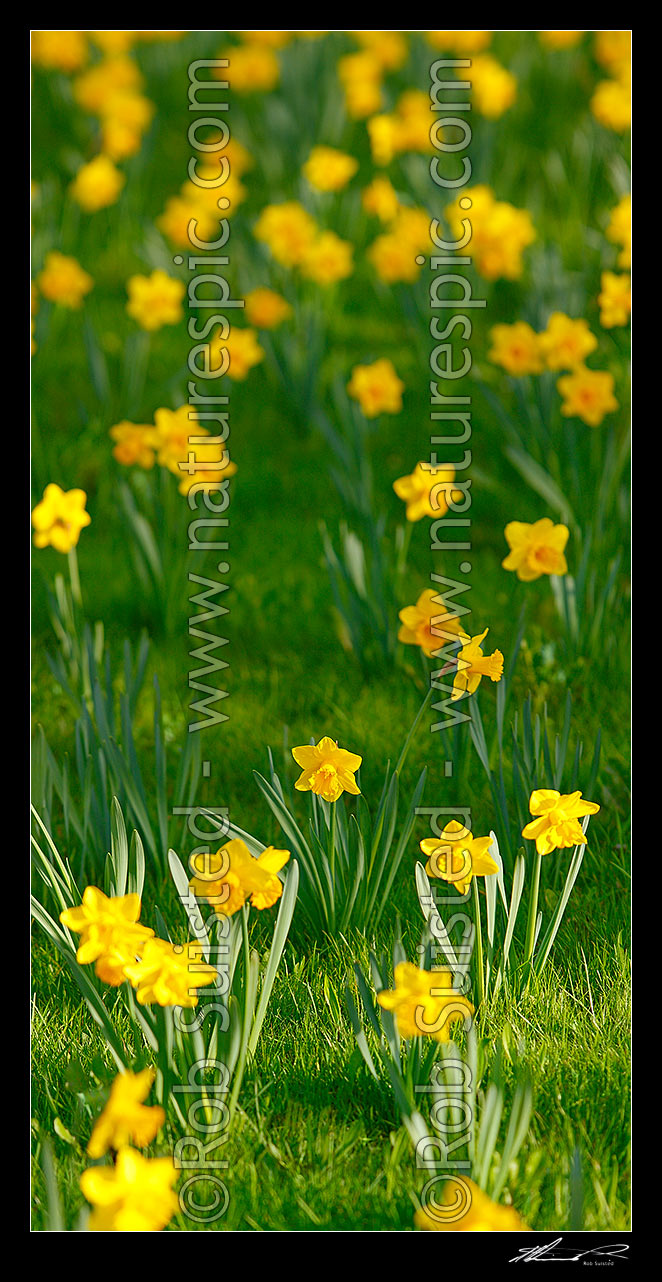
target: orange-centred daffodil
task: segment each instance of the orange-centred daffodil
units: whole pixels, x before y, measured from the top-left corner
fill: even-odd
[[[393,484],[394,491],[406,504],[406,516],[408,521],[415,522],[425,517],[440,518],[448,511],[448,497],[451,485],[455,477],[455,470],[453,466],[435,467],[419,462],[411,474],[397,479]],[[463,497],[461,491],[452,491],[454,502]]]
[[[312,791],[330,803],[337,801],[344,791],[357,795],[361,794],[354,777],[362,762],[362,757],[339,747],[337,742],[328,737],[323,737],[316,746],[306,745],[292,749],[292,754],[296,763],[301,767],[303,772],[295,784],[295,788],[300,791]]]
[[[425,868],[428,875],[440,878],[454,885],[462,896],[468,891],[473,877],[498,874],[498,867],[489,853],[492,840],[491,836],[476,838],[464,825],[452,819],[444,828],[439,838],[426,838],[419,843],[421,852],[429,858]]]
[[[398,613],[402,625],[398,633],[398,640],[406,644],[418,645],[429,658],[442,649],[445,644],[461,640],[465,642],[469,640],[459,622],[459,617],[448,613],[443,600],[434,589],[426,589],[419,597],[415,605],[407,606]]]
[[[216,982],[218,975],[216,969],[203,962],[201,946],[198,942],[177,946],[158,938],[146,940],[140,961],[126,968],[125,974],[136,991],[137,1000],[141,1004],[157,1004],[161,1006],[195,1007],[198,999],[195,989]]]
[[[509,554],[502,562],[502,566],[508,570],[515,570],[519,579],[525,582],[533,581],[545,574],[560,576],[566,574],[568,567],[564,552],[569,535],[569,529],[563,524],[556,525],[548,518],[542,518],[534,523],[512,521],[505,528],[505,536],[511,550]]]
[[[525,838],[535,840],[538,854],[545,855],[556,849],[566,848],[587,843],[579,819],[598,812],[600,808],[598,804],[583,799],[580,790],[564,796],[555,790],[541,789],[532,792],[530,799],[530,813],[536,817],[524,827],[522,834]]]
[[[102,981],[116,987],[123,982],[127,966],[134,964],[146,941],[155,934],[151,928],[138,924],[141,910],[141,898],[135,894],[109,898],[95,886],[89,886],[84,890],[82,905],[60,912],[60,922],[81,936],[76,958],[80,965],[95,963],[95,972]]]

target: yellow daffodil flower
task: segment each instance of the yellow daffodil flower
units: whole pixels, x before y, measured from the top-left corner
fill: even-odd
[[[354,367],[347,389],[349,395],[360,403],[363,414],[368,418],[373,418],[382,412],[397,413],[402,410],[402,394],[406,384],[398,377],[391,360],[382,357],[369,365],[358,365]]]
[[[618,259],[618,265],[623,268],[629,269],[631,265],[631,196],[628,194],[623,196],[616,207],[612,210],[609,223],[606,229],[606,236],[611,242],[622,246]]]
[[[80,70],[88,60],[89,50],[86,32],[77,31],[54,30],[50,31],[33,31],[31,37],[32,62],[46,69],[56,70],[69,74]]]
[[[551,50],[560,50],[574,47],[581,39],[584,34],[584,31],[560,31],[553,30],[549,31],[538,31],[540,41],[545,47]]]
[[[471,1180],[463,1174],[461,1181],[468,1193],[465,1206],[461,1198],[459,1207],[457,1182],[453,1179],[447,1182],[438,1214],[422,1207],[415,1212],[414,1221],[418,1229],[426,1231],[518,1232],[530,1231],[514,1207],[501,1205],[493,1201]],[[457,1205],[457,1215],[452,1212]],[[449,1208],[445,1213],[443,1207]]]
[[[618,410],[619,404],[613,393],[614,385],[613,375],[608,372],[591,370],[581,365],[569,374],[562,376],[557,382],[557,388],[563,399],[561,413],[565,416],[577,416],[590,426],[600,426],[606,414]]]
[[[216,68],[213,73],[217,78],[229,81],[232,91],[239,93],[267,92],[273,89],[279,81],[280,67],[278,59],[272,48],[263,44],[251,43],[222,50],[218,55],[218,59],[228,59],[229,66]]]
[[[151,1067],[136,1074],[128,1071],[119,1073],[113,1082],[108,1100],[94,1127],[87,1149],[88,1156],[99,1159],[110,1149],[119,1150],[132,1142],[140,1148],[146,1148],[164,1124],[165,1113],[162,1107],[143,1105],[154,1081],[155,1072]]]
[[[342,190],[357,171],[359,162],[352,156],[330,147],[324,146],[316,146],[312,150],[308,159],[303,167],[303,172],[308,181],[313,187],[322,192],[334,192]]]
[[[398,613],[402,625],[398,633],[398,640],[406,644],[418,645],[429,658],[454,639],[466,641],[469,639],[462,628],[458,617],[447,612],[437,592],[433,589],[427,589],[420,594],[416,604],[405,608]]]
[[[156,331],[167,324],[175,324],[183,318],[182,300],[185,292],[184,281],[170,277],[162,269],[156,269],[150,276],[136,275],[129,278],[127,285],[129,300],[126,309],[128,314],[139,323],[142,328],[150,332]]]
[[[280,294],[268,288],[258,288],[245,295],[245,315],[250,324],[259,329],[269,330],[275,328],[291,317],[292,309],[290,305]]]
[[[492,31],[434,31],[424,33],[427,40],[434,48],[455,53],[459,55],[472,54],[481,52],[491,44]]]
[[[198,1001],[196,989],[217,982],[217,970],[203,962],[201,955],[201,946],[198,942],[177,946],[158,938],[151,938],[144,944],[141,959],[133,965],[126,967],[125,975],[136,991],[137,1000],[141,1004],[157,1004],[161,1006],[195,1007]]]
[[[394,968],[395,989],[378,992],[377,1001],[382,1008],[394,1013],[400,1036],[407,1039],[423,1035],[432,1036],[436,1041],[447,1042],[450,1038],[450,1028],[453,1022],[464,1021],[474,1013],[474,1006],[452,987],[452,976],[450,970],[425,971],[408,962],[401,962]]]
[[[95,212],[115,203],[126,181],[125,175],[116,168],[109,156],[101,154],[85,165],[79,170],[71,186],[71,194],[78,204],[87,212]]]
[[[303,773],[295,783],[295,788],[300,791],[312,791],[330,803],[337,801],[345,790],[354,795],[361,795],[354,776],[362,762],[362,757],[354,753],[339,748],[337,742],[328,737],[323,737],[316,746],[306,745],[292,749],[292,754],[295,761],[302,769]]]
[[[471,58],[471,67],[459,69],[457,73],[461,78],[469,80],[472,86],[472,99],[478,112],[489,119],[497,119],[512,105],[517,95],[517,79],[491,55],[485,54]]]
[[[290,851],[268,847],[256,858],[251,855],[243,840],[234,837],[213,855],[194,855],[191,863],[197,874],[190,880],[190,887],[197,897],[209,901],[219,915],[230,916],[240,909],[249,897],[252,905],[261,910],[272,906],[282,895],[282,883],[277,874],[290,858]]]
[[[114,1166],[93,1166],[84,1171],[80,1178],[80,1188],[85,1197],[94,1207],[88,1222],[89,1231],[137,1231],[161,1231],[179,1210],[179,1199],[173,1187],[179,1173],[171,1157],[147,1159],[133,1149],[127,1147],[120,1150]]]
[[[538,336],[531,326],[524,322],[517,322],[511,325],[503,324],[496,325],[489,331],[493,346],[488,354],[488,359],[503,368],[513,376],[518,376],[542,373],[543,363]]]
[[[446,216],[455,238],[461,239],[466,229],[465,221],[468,216],[465,209],[470,208],[472,258],[479,273],[488,280],[503,278],[517,280],[523,273],[523,252],[537,237],[530,214],[525,210],[520,210],[506,202],[496,200],[490,188],[485,185],[479,185],[465,190],[462,196],[446,209]],[[460,200],[471,200],[471,205],[460,204]]]
[[[234,475],[237,469],[229,457],[229,441],[193,444],[192,439],[207,438],[208,433],[191,412],[189,404],[185,404],[174,411],[162,408],[155,412],[155,443],[158,463],[173,473],[180,481],[179,492],[187,495],[193,485],[206,485],[212,488]]]
[[[35,530],[34,541],[36,547],[41,548],[51,546],[60,553],[67,553],[77,546],[82,528],[90,524],[91,518],[85,507],[87,497],[84,490],[74,489],[64,492],[59,485],[52,483],[46,487],[42,500],[32,510],[32,523]]]
[[[525,582],[536,580],[544,574],[557,575],[565,575],[568,569],[564,551],[569,535],[569,529],[563,524],[556,525],[548,518],[543,518],[531,524],[514,521],[509,523],[505,529],[505,536],[511,550],[509,554],[502,562],[502,566],[508,570],[515,570],[519,579]]]
[[[155,462],[155,451],[158,438],[156,428],[150,425],[140,425],[124,420],[109,429],[109,436],[116,442],[112,452],[117,461],[126,466],[137,465],[147,470],[151,469]]]
[[[154,934],[152,929],[138,924],[142,904],[138,895],[132,894],[119,897],[108,897],[96,887],[88,886],[84,892],[81,906],[61,911],[60,922],[81,936],[76,958],[81,965],[95,963],[95,973],[106,983],[117,986],[123,982],[127,966],[134,964],[144,945]]]
[[[414,522],[428,516],[434,519],[442,517],[448,509],[447,494],[455,478],[455,469],[450,465],[432,468],[419,461],[411,475],[396,479],[393,485],[395,492],[406,504],[406,516],[408,520]],[[462,497],[461,491],[452,491],[452,497],[456,500]]]
[[[561,795],[558,791],[542,789],[532,792],[530,800],[530,813],[536,817],[523,828],[522,834],[526,839],[535,840],[537,850],[540,855],[545,855],[556,849],[571,847],[587,843],[578,819],[585,816],[597,813],[601,807],[597,804],[583,799],[581,792],[577,791],[571,794]]]
[[[494,682],[498,682],[503,676],[503,655],[498,649],[490,656],[484,656],[481,644],[490,629],[485,629],[483,633],[467,640],[458,653],[457,670],[453,685],[452,700],[457,700],[466,694],[472,695],[478,687],[483,676],[487,676]]]
[[[92,278],[73,257],[63,255],[57,251],[51,251],[46,256],[44,267],[38,277],[38,284],[42,295],[48,300],[76,310],[81,306],[84,296],[93,288],[94,282]]]
[[[389,231],[377,237],[368,250],[367,255],[381,280],[387,284],[402,282],[412,282],[418,279],[421,267],[416,261],[417,255],[410,242],[402,239],[394,233]]]
[[[211,369],[219,369],[225,360],[229,361],[226,372],[228,377],[235,381],[244,381],[250,370],[264,359],[264,350],[259,344],[254,330],[247,328],[240,329],[232,326],[227,338],[221,338],[221,331],[217,331],[210,341],[209,348]],[[223,356],[224,350],[228,356]]]
[[[491,837],[474,838],[472,834],[464,825],[453,819],[444,828],[439,838],[424,839],[419,844],[421,852],[429,858],[425,868],[428,875],[440,878],[452,884],[462,896],[469,890],[473,877],[498,874],[498,867],[489,853],[492,841]]]
[[[597,346],[597,338],[590,330],[587,322],[583,319],[574,320],[562,313],[556,312],[550,316],[546,329],[538,336],[539,346],[547,367],[551,370],[571,370],[577,368]]]
[[[317,229],[314,219],[298,202],[293,201],[265,207],[254,226],[254,234],[257,239],[266,243],[277,262],[286,267],[300,266],[315,237]]]
[[[393,220],[398,212],[399,206],[398,196],[389,179],[382,177],[377,177],[363,190],[361,198],[363,207],[367,213],[376,215],[380,221],[387,224]]]
[[[605,328],[627,325],[631,310],[631,287],[630,276],[626,274],[620,275],[607,271],[601,274],[601,290],[597,300],[601,310],[600,315],[600,323]]]
[[[322,231],[312,242],[305,251],[301,264],[301,270],[306,277],[323,286],[331,285],[350,276],[353,271],[353,247],[351,243],[343,240],[331,231]]]

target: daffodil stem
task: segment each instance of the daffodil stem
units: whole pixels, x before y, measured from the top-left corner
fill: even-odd
[[[329,856],[330,874],[332,886],[335,891],[335,847],[336,825],[336,808],[337,802],[331,802],[330,831],[330,841]]]
[[[244,903],[241,910],[242,935],[244,959],[244,1010],[241,1046],[238,1061],[235,1068],[234,1078],[228,1108],[230,1120],[233,1118],[243,1077],[250,1034],[249,1022],[251,1015],[250,986],[250,947],[248,933],[248,909]]]
[[[73,602],[82,609],[82,596],[78,564],[76,548],[72,546],[68,552],[68,562]]]
[[[525,954],[525,960],[528,964],[532,959],[534,946],[540,883],[542,857],[536,849],[530,900],[527,924]]]
[[[476,985],[477,1005],[482,1005],[485,998],[484,971],[484,962],[482,932],[479,895],[477,878],[475,876],[472,880],[475,917],[475,965]]]

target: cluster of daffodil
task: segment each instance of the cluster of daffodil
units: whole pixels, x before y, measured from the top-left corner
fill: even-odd
[[[289,930],[297,895],[298,869],[294,864],[284,885],[279,873],[289,859],[289,851],[269,849],[254,857],[241,839],[231,839],[215,853],[192,855],[190,878],[173,850],[169,852],[170,868],[193,938],[180,944],[159,937],[140,921],[145,863],[137,833],[129,848],[121,808],[114,802],[111,848],[106,869],[106,891],[88,885],[81,896],[68,864],[38,815],[39,839],[33,838],[36,865],[43,885],[42,897],[33,896],[33,914],[66,961],[120,1071],[89,1142],[88,1155],[99,1160],[112,1150],[113,1162],[88,1168],[81,1177],[81,1190],[94,1208],[87,1227],[92,1231],[153,1231],[163,1229],[179,1208],[172,1186],[178,1174],[171,1158],[146,1158],[129,1145],[146,1148],[169,1117],[175,1132],[186,1133],[187,1115],[172,1085],[188,1082],[187,1106],[210,1110],[219,1092],[190,1070],[201,1062],[224,1065],[223,1086],[230,1122],[235,1112],[247,1060],[254,1054]],[[280,901],[267,963],[263,964],[249,941],[249,910],[267,910]],[[118,1032],[104,1002],[103,986],[118,989],[133,1030],[133,1053]],[[188,1022],[181,1012],[198,1006],[201,988],[211,993],[204,1020]],[[139,1045],[143,1057],[153,1056],[156,1067],[134,1074],[129,1064]],[[153,1083],[157,1102],[152,1109],[142,1105]],[[213,909],[205,922],[199,907],[206,903]]]

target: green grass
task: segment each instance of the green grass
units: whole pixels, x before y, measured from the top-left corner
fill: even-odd
[[[600,585],[628,535],[627,476],[611,462],[624,447],[627,421],[626,331],[598,329],[599,274],[616,261],[603,229],[627,179],[627,146],[587,115],[587,101],[600,72],[585,49],[544,57],[532,33],[499,33],[494,54],[521,79],[517,105],[498,123],[474,117],[474,181],[492,183],[499,197],[531,210],[539,234],[520,282],[474,283],[489,305],[475,317],[473,374],[455,390],[474,398],[471,619],[509,659],[525,603],[525,629],[506,716],[505,772],[510,777],[510,724],[528,696],[559,730],[568,689],[572,694],[571,752],[581,737],[587,770],[599,729],[602,754],[586,856],[547,969],[526,992],[500,994],[478,1017],[478,1034],[504,1050],[507,1100],[518,1062],[532,1070],[535,1094],[533,1124],[508,1183],[508,1195],[532,1229],[572,1228],[570,1172],[576,1149],[580,1157],[584,1229],[629,1228],[629,966],[629,705],[627,560],[621,563],[603,626],[588,650],[569,647],[546,580],[526,586],[501,569],[506,522],[558,515],[522,477],[506,450],[515,444],[544,466],[578,517],[567,551],[574,572],[589,529],[593,538],[591,566]],[[133,726],[143,775],[155,777],[152,677],[159,676],[169,757],[169,800],[189,718],[188,584],[183,556],[178,604],[167,632],[136,583],[117,487],[127,473],[112,459],[107,429],[122,418],[149,423],[156,408],[184,403],[188,344],[184,324],[155,334],[142,374],[137,365],[137,331],[124,315],[126,277],[169,262],[166,243],[154,241],[153,220],[184,179],[187,156],[186,64],[193,56],[214,56],[223,34],[194,33],[175,46],[142,46],[137,54],[159,114],[139,156],[128,162],[126,200],[92,217],[74,215],[63,194],[68,180],[92,145],[89,122],[71,107],[66,81],[37,70],[34,89],[35,273],[50,247],[75,254],[97,282],[82,312],[60,314],[43,302],[37,317],[33,399],[35,499],[50,480],[86,488],[92,521],[78,548],[86,618],[103,620],[119,697],[121,642],[149,632],[151,659]],[[203,756],[213,767],[195,798],[202,805],[226,805],[233,821],[269,845],[283,840],[251,772],[266,772],[269,746],[279,770],[295,776],[290,747],[327,734],[363,756],[362,792],[376,806],[387,760],[395,761],[425,692],[419,655],[403,646],[393,668],[367,669],[342,644],[323,557],[320,521],[334,533],[347,513],[329,478],[330,451],[297,397],[266,362],[230,390],[232,459],[238,464],[230,509],[225,724],[203,732]],[[311,940],[296,913],[258,1048],[244,1079],[238,1116],[227,1148],[229,1205],[219,1230],[409,1230],[422,1180],[386,1083],[371,1079],[356,1049],[342,994],[354,961],[365,963],[369,944],[390,950],[397,915],[412,958],[423,926],[412,877],[420,838],[429,835],[421,818],[376,939]],[[391,484],[429,451],[427,268],[416,289],[377,289],[363,251],[374,235],[350,200],[327,205],[323,221],[358,242],[356,274],[326,297],[321,361],[314,382],[314,404],[330,412],[330,388],[359,362],[389,355],[406,385],[404,413],[378,421],[370,445],[375,491],[391,537],[403,511]],[[44,1139],[52,1143],[68,1229],[85,1203],[78,1188],[87,1138],[114,1066],[59,956],[36,928],[34,938],[33,1130],[35,1139],[34,1228],[48,1227],[41,1157]],[[349,37],[335,33],[307,48],[301,41],[282,55],[286,74],[265,119],[263,97],[233,99],[231,127],[257,157],[245,180],[250,196],[233,221],[231,274],[235,292],[266,282],[298,303],[293,280],[257,249],[249,228],[266,202],[304,196],[296,175],[320,129],[319,104],[335,94],[335,58],[353,47]],[[540,328],[554,309],[585,316],[601,340],[593,366],[613,370],[621,410],[596,430],[560,416],[552,377],[520,391],[487,360],[489,326],[524,318]],[[402,782],[406,794],[427,765],[426,805],[471,805],[475,833],[496,825],[489,787],[463,725],[453,779],[443,775],[452,736],[430,733],[426,717],[410,749]],[[59,763],[74,756],[74,711],[47,666],[45,651],[54,649],[44,589],[64,562],[51,550],[35,555],[33,710]],[[404,606],[416,600],[433,569],[454,576],[462,556],[430,554],[424,521],[413,532]],[[360,157],[359,187],[373,176],[364,126],[331,114],[327,139]],[[388,171],[397,185],[442,213],[420,156]],[[427,90],[430,52],[413,37],[409,64],[387,81],[391,98],[413,85]],[[179,919],[174,890],[148,866],[143,918]],[[562,883],[566,854],[545,860],[541,906],[548,909]],[[489,743],[494,727],[495,692],[485,681],[477,695]],[[299,309],[292,330],[293,355],[305,366],[310,337]],[[293,96],[308,84],[320,87],[309,113],[292,111]],[[67,837],[56,806],[55,839],[74,860],[81,853]],[[268,948],[269,928],[263,919],[253,924],[261,950]],[[613,483],[606,502],[599,481],[607,458]],[[154,1151],[168,1151],[177,1134],[164,1133]],[[175,546],[186,542],[184,499]],[[180,1218],[170,1230],[196,1228]]]

